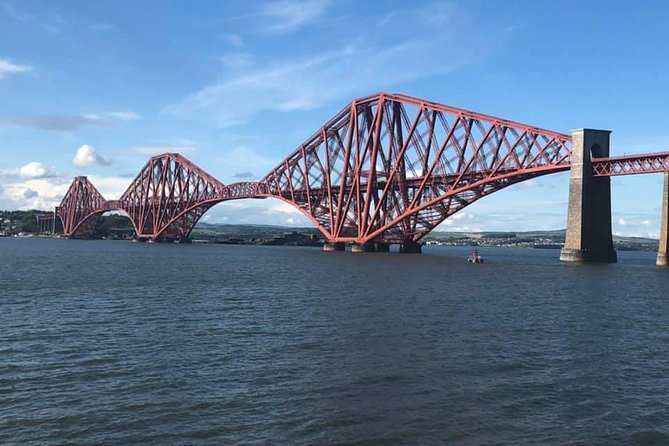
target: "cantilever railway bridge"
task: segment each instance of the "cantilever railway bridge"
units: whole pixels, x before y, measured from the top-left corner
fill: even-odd
[[[179,154],[169,153],[151,158],[118,200],[106,200],[86,177],[76,177],[55,213],[62,221],[65,236],[85,235],[102,213],[115,210],[127,214],[139,239],[166,240],[187,238],[197,222],[210,207],[223,201],[250,198],[275,198],[295,206],[319,229],[330,244],[341,246],[345,243],[381,247],[399,243],[406,253],[419,249],[421,238],[444,220],[482,197],[514,184],[543,175],[569,170],[572,163],[573,138],[569,135],[399,94],[382,93],[352,101],[259,181],[224,184]],[[585,160],[591,163],[593,177],[600,177],[669,171],[669,152],[615,157],[606,156]]]

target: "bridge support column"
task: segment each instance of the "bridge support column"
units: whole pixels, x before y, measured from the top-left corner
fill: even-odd
[[[376,247],[376,252],[390,252],[390,245],[386,243],[376,243],[375,249]]]
[[[345,244],[341,242],[325,242],[323,246],[324,251],[327,252],[341,251],[345,251]]]
[[[664,177],[662,211],[662,217],[660,233],[660,240],[656,263],[659,266],[669,266],[669,257],[668,259],[669,251],[669,172],[665,172]]]
[[[422,253],[422,245],[418,243],[412,241],[408,241],[401,244],[399,252],[402,253],[417,254]]]
[[[376,251],[376,247],[374,243],[354,243],[352,246],[352,252],[374,252]]]
[[[610,132],[605,130],[579,129],[572,132],[573,141],[567,227],[565,243],[560,256],[561,261],[578,263],[591,262],[605,262],[612,263],[617,261],[617,255],[613,248],[611,218],[611,200],[610,177],[594,177],[591,164],[591,157],[608,157]]]

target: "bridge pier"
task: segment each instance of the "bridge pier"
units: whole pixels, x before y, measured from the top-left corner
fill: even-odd
[[[611,200],[610,177],[594,177],[591,162],[592,157],[609,157],[609,149],[610,131],[604,130],[580,129],[572,132],[573,143],[571,165],[567,228],[564,247],[561,252],[560,260],[566,262],[582,263],[589,262],[603,262],[612,263],[617,262],[617,254],[613,248],[611,218]]]
[[[351,251],[354,252],[374,252],[376,251],[376,247],[374,243],[353,243]]]
[[[375,250],[376,248],[376,252],[390,252],[390,245],[386,243],[376,243]]]
[[[665,267],[669,265],[669,257],[668,259],[669,251],[669,172],[665,172],[664,175],[662,208],[662,216],[659,247],[657,256],[656,265]]]
[[[341,242],[325,242],[323,246],[323,250],[326,252],[345,251],[345,244]]]
[[[399,252],[402,253],[414,254],[418,254],[422,253],[422,244],[411,241],[406,241],[400,245],[400,249]]]

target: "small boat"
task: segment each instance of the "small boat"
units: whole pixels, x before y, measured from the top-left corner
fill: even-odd
[[[471,253],[467,260],[470,263],[484,263],[484,259],[479,255],[478,250],[474,248]]]

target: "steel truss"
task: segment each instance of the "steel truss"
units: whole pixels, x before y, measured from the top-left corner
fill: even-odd
[[[297,206],[323,233],[331,242],[386,243],[416,242],[448,217],[482,197],[515,183],[541,175],[569,169],[571,137],[566,135],[402,95],[379,94],[352,102],[259,182],[265,187],[267,196],[274,196]]]
[[[73,236],[77,234],[84,237],[89,235],[93,232],[97,218],[109,209],[108,203],[87,177],[81,176],[77,176],[73,181],[61,202],[60,206],[56,207],[56,214],[60,219],[62,223],[64,234],[67,236]]]
[[[455,213],[481,198],[516,183],[547,174],[569,170],[572,141],[569,135],[402,95],[382,93],[353,101],[258,182],[243,182],[225,185],[179,154],[169,153],[151,158],[119,200],[106,201],[85,177],[77,177],[57,210],[67,237],[89,230],[90,222],[107,210],[118,210],[128,215],[139,239],[166,240],[187,238],[197,222],[210,207],[222,201],[247,198],[275,198],[293,205],[315,224],[329,242],[386,243],[415,244],[436,226]],[[669,171],[669,153],[598,159],[592,161],[595,175],[603,176]]]
[[[653,153],[649,154],[645,154],[627,155],[618,157],[596,158],[592,160],[592,165],[594,176],[614,176],[665,172],[669,171],[669,153]]]

